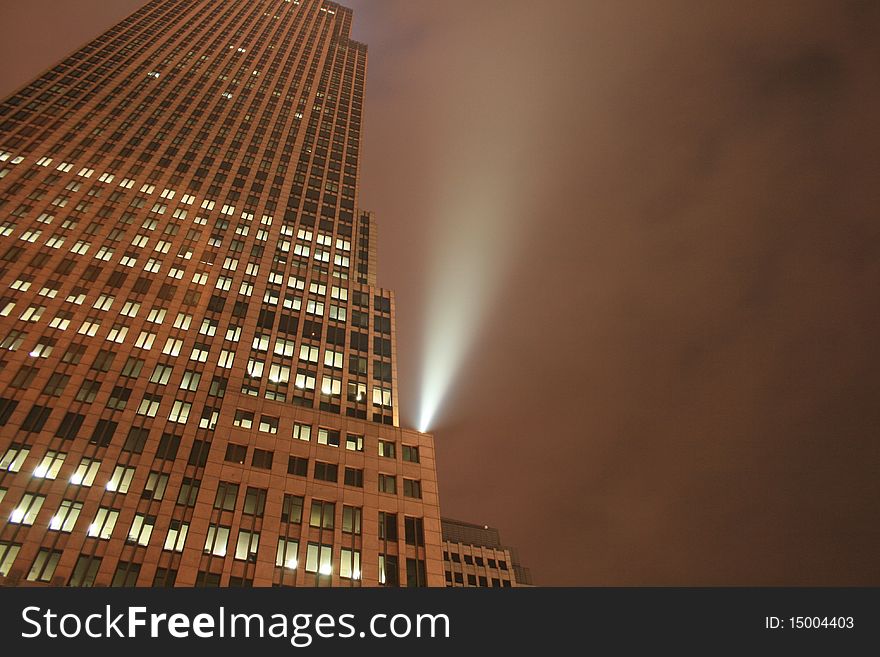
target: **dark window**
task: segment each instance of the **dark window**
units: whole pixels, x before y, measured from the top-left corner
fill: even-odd
[[[389,357],[392,355],[391,346],[391,341],[377,336],[378,337],[374,337],[374,347],[373,351],[375,356],[382,356]]]
[[[338,345],[345,345],[345,328],[330,326],[327,331],[327,337],[326,339],[328,343]]]
[[[314,479],[327,481],[336,482],[338,478],[338,466],[334,464],[317,461],[315,461],[314,470]]]
[[[421,559],[417,559],[407,558],[406,562],[407,578],[407,587],[423,587],[427,586],[426,572],[425,565],[425,561]]]
[[[131,587],[135,586],[140,572],[141,565],[139,564],[122,561],[117,564],[117,568],[111,583],[111,587]]]
[[[402,447],[402,457],[404,461],[415,463],[419,463],[419,447],[404,444]]]
[[[123,451],[127,451],[139,454],[142,453],[149,436],[149,430],[142,427],[133,427],[129,432],[123,447]]]
[[[254,449],[252,460],[252,466],[255,467],[265,469],[271,469],[273,461],[274,452],[266,450]]]
[[[28,432],[38,432],[42,430],[52,411],[50,407],[34,405],[28,413],[21,426],[21,430]]]
[[[346,467],[344,471],[344,484],[350,486],[363,488],[363,470],[361,469],[350,468]]]
[[[197,498],[200,486],[200,480],[184,477],[182,481],[177,500],[177,504],[181,504],[185,506],[194,506]]]
[[[57,430],[55,435],[65,440],[69,440],[75,438],[86,416],[71,412],[67,412],[61,422]]]
[[[379,538],[391,541],[398,541],[397,519],[397,515],[393,513],[379,511]]]
[[[77,561],[70,579],[67,585],[73,587],[92,587],[102,560],[100,557],[95,557],[91,555],[81,554]]]
[[[267,491],[263,489],[248,487],[246,493],[244,504],[243,513],[248,515],[252,515],[258,517],[262,517],[264,512]]]
[[[92,403],[101,387],[100,381],[85,379],[82,384],[76,395],[75,400],[86,403]]]
[[[134,378],[138,377],[146,361],[132,357],[129,357],[122,369],[121,375],[127,377]]]
[[[170,433],[163,433],[160,439],[155,458],[167,460],[172,460],[176,458],[179,449],[181,437]]]
[[[299,524],[302,520],[302,514],[304,499],[302,496],[289,494],[285,494],[282,508],[281,521],[287,523]]]
[[[226,510],[230,511],[234,510],[238,492],[239,486],[233,483],[220,481],[214,503],[214,508]]]
[[[198,571],[195,586],[198,587],[220,587],[221,575],[216,573],[211,573],[204,571]]]
[[[384,585],[391,587],[399,587],[399,570],[398,557],[394,555],[380,555],[380,562],[384,567]]]
[[[376,295],[374,298],[374,309],[379,312],[390,313],[391,309],[391,305],[390,298],[388,298]]]
[[[210,450],[211,442],[200,440],[194,440],[188,459],[188,464],[198,467],[205,467]]]
[[[8,421],[18,404],[18,401],[6,398],[0,398],[0,426],[4,426]]]
[[[32,382],[38,373],[38,369],[34,367],[23,365],[17,372],[9,386],[14,388],[23,389],[29,387]]]
[[[225,461],[243,464],[245,463],[247,451],[247,446],[229,443],[227,447],[225,455]]]
[[[379,492],[391,494],[396,494],[396,478],[394,475],[380,474],[378,479],[379,487]]]
[[[86,350],[86,346],[84,345],[72,344],[63,355],[61,361],[70,364],[79,364]]]
[[[105,447],[109,446],[115,433],[118,423],[110,420],[103,419],[98,421],[95,429],[90,439],[90,443],[101,447]],[[141,450],[144,448],[141,445]]]
[[[98,351],[98,353],[91,367],[91,369],[103,372],[108,372],[115,357],[115,353],[105,350]]]
[[[178,571],[174,569],[157,568],[152,584],[153,587],[173,587],[175,583]]]
[[[297,476],[307,476],[308,466],[308,459],[303,457],[293,456],[289,456],[288,469],[288,473]]]
[[[70,379],[70,376],[58,372],[54,372],[50,376],[43,390],[44,394],[51,396],[60,396]]]
[[[125,386],[116,386],[112,389],[111,394],[106,406],[111,409],[116,410],[124,410],[133,390],[123,387]]]
[[[417,480],[403,479],[404,489],[404,497],[419,498],[422,498],[421,487],[421,482]]]
[[[405,516],[405,542],[410,545],[421,546],[425,546],[423,519],[421,518]]]

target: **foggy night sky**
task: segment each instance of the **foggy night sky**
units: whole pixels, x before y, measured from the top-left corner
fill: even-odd
[[[466,307],[474,341],[431,427],[437,441],[442,514],[498,527],[505,542],[518,547],[537,584],[626,585],[880,585],[880,461],[878,379],[880,372],[880,223],[880,5],[869,1],[681,2],[347,0],[355,12],[354,36],[370,45],[359,205],[378,213],[380,283],[397,291],[402,423],[417,424],[428,310],[438,271],[484,267],[485,275],[458,291],[475,302]],[[0,96],[4,96],[141,5],[144,0],[33,0],[0,3]],[[461,254],[473,230],[480,249]],[[449,315],[465,307],[443,301]]]

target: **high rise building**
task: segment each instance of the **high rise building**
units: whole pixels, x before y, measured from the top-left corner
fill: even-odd
[[[530,570],[521,564],[516,549],[502,544],[498,529],[485,525],[480,525],[446,518],[441,519],[445,573],[446,587],[521,587],[533,585]]]
[[[433,438],[399,426],[394,296],[376,284],[375,218],[357,205],[367,48],[351,39],[352,10],[324,0],[154,0],[0,103],[0,585],[442,586],[444,581]]]

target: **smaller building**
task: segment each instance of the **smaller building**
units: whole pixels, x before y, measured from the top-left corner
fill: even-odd
[[[445,579],[447,587],[520,587],[533,585],[529,569],[521,565],[516,549],[502,544],[498,530],[487,525],[480,525],[441,517]]]

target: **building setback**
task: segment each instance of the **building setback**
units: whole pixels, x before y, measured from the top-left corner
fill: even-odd
[[[322,0],[154,0],[0,103],[0,584],[94,586],[442,586],[444,581],[433,438],[399,426],[394,295],[376,283],[375,218],[357,205],[367,47],[350,39],[352,10]]]
[[[442,517],[441,521],[443,544],[443,555],[445,571],[445,582],[447,587],[516,587],[533,586],[529,569],[521,565],[516,549],[502,544],[498,530],[487,525],[479,525]]]

